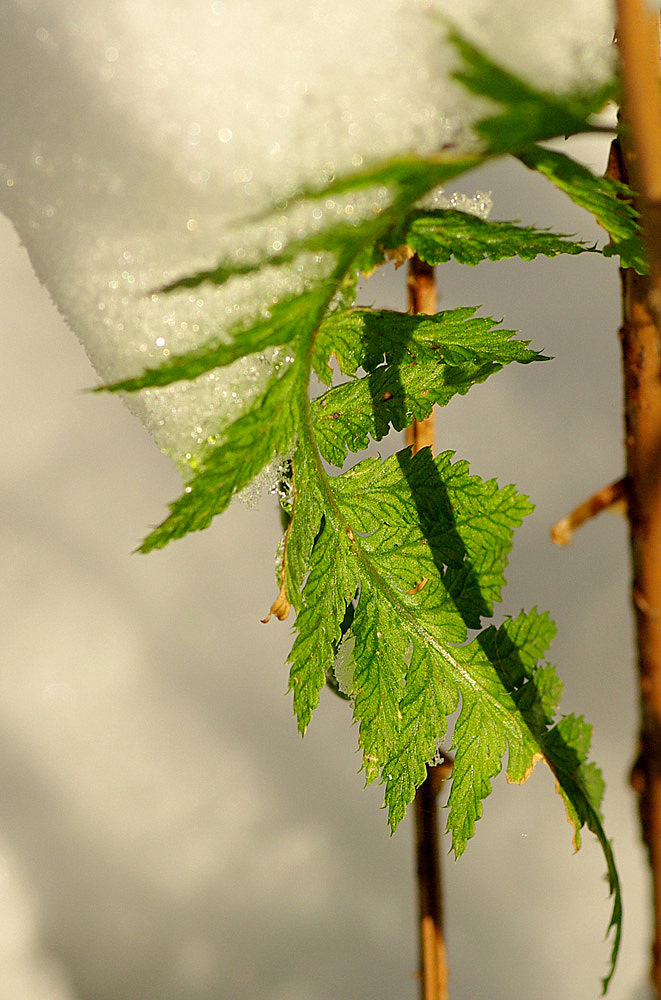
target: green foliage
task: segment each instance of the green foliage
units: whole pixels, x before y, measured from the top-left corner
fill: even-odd
[[[171,540],[182,537],[190,532],[207,528],[214,516],[223,512],[229,504],[233,496],[254,479],[269,461],[275,452],[286,451],[296,429],[295,416],[288,406],[288,391],[294,380],[294,370],[290,370],[270,387],[258,403],[229,427],[223,446],[211,449],[182,496],[171,505],[171,515],[144,540],[139,550],[144,553],[163,547]]]
[[[518,224],[486,222],[460,212],[421,209],[420,200],[438,185],[492,157],[508,153],[543,174],[596,217],[612,236],[605,254],[622,253],[624,264],[644,268],[636,215],[622,186],[595,176],[566,157],[536,145],[543,139],[590,130],[589,116],[612,94],[612,87],[561,96],[542,93],[499,67],[455,34],[454,41],[465,63],[456,76],[471,90],[496,102],[500,109],[475,127],[483,146],[469,155],[451,149],[434,156],[397,158],[297,194],[302,203],[386,185],[392,195],[386,207],[292,240],[277,255],[257,252],[249,264],[222,261],[214,268],[179,279],[169,289],[224,283],[254,270],[291,265],[312,251],[328,256],[327,276],[265,308],[240,327],[158,367],[106,388],[130,392],[188,379],[252,353],[286,344],[289,360],[273,370],[260,396],[203,453],[183,495],[172,505],[170,516],[144,540],[144,552],[206,526],[275,456],[291,456],[291,498],[282,552],[279,594],[271,610],[281,619],[294,607],[296,619],[289,678],[299,730],[306,732],[341,643],[351,668],[350,695],[366,781],[382,780],[391,829],[399,824],[446,732],[448,716],[458,713],[451,741],[456,753],[446,821],[456,856],[464,851],[507,753],[506,776],[511,783],[523,783],[540,760],[554,772],[578,846],[584,825],[597,836],[606,858],[615,929],[612,966],[619,946],[621,906],[617,874],[600,815],[602,784],[598,769],[587,761],[590,727],[573,716],[556,718],[562,685],[544,657],[555,630],[546,613],[524,612],[498,626],[488,623],[501,596],[513,532],[533,507],[514,487],[481,481],[447,451],[434,458],[427,448],[414,455],[407,448],[388,459],[369,458],[340,473],[329,473],[327,464],[342,469],[349,453],[419,420],[513,362],[525,365],[545,358],[510,331],[468,307],[422,316],[349,307],[357,271],[372,269],[394,252],[437,264],[453,258],[463,263],[595,251],[570,238]],[[315,399],[309,399],[309,382],[314,372],[326,387]]]
[[[639,274],[647,273],[648,269],[638,223],[639,213],[632,204],[633,193],[626,185],[607,177],[596,176],[586,168],[561,153],[537,146],[533,146],[518,157],[527,167],[538,171],[545,176],[577,204],[591,212],[599,223],[610,234],[611,242],[602,252],[606,256],[620,256],[621,266],[634,268]]]
[[[585,252],[594,252],[595,248],[587,246],[564,235],[508,222],[487,221],[464,212],[453,210],[430,211],[418,210],[411,213],[401,230],[393,232],[391,239],[397,244],[405,244],[426,263],[433,265],[445,263],[453,258],[460,264],[475,265],[486,259],[494,261],[517,256],[527,261],[539,255],[554,257],[563,253],[573,255]]]
[[[315,323],[320,313],[325,309],[329,295],[335,290],[335,284],[328,290],[322,283],[309,293],[288,297],[274,305],[247,324],[228,331],[230,337],[216,340],[212,338],[201,347],[190,351],[184,355],[174,355],[155,368],[148,369],[138,376],[103,387],[106,391],[135,392],[148,387],[153,388],[165,386],[175,381],[192,380],[216,368],[225,366],[245,356],[262,352],[270,347],[287,345],[295,336],[300,327]]]
[[[464,308],[439,313],[432,317],[414,316],[388,311],[355,309],[332,314],[320,327],[312,362],[321,380],[328,382],[330,377],[328,359],[333,353],[342,372],[352,376],[359,367],[367,374],[331,388],[312,403],[312,415],[317,445],[323,457],[332,464],[342,466],[348,450],[354,452],[366,447],[370,440],[381,440],[393,426],[398,431],[410,425],[413,419],[422,420],[429,415],[434,404],[445,405],[457,394],[463,394],[512,361],[524,364],[544,358],[521,341],[512,340],[513,332],[496,328],[496,321],[474,317],[475,309]]]
[[[517,77],[487,57],[456,32],[451,32],[450,37],[462,57],[463,65],[453,76],[476,96],[490,98],[500,106],[498,113],[479,122],[475,129],[491,153],[516,153],[539,141],[591,131],[590,115],[601,110],[608,101],[616,96],[615,81],[596,88],[561,95],[543,92]]]

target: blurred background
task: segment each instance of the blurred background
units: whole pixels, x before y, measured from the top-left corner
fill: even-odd
[[[98,377],[38,278],[10,222],[0,215],[0,339],[2,350],[0,517],[0,1000],[333,1000],[359,997],[398,1000],[418,996],[412,827],[407,819],[390,839],[379,788],[364,789],[348,707],[326,690],[304,741],[297,734],[286,686],[290,624],[260,623],[275,596],[274,555],[280,531],[278,508],[268,495],[254,511],[237,502],[211,528],[146,557],[132,552],[182,489],[178,472],[118,399],[85,393]],[[477,304],[555,359],[547,363],[508,369],[438,413],[436,445],[469,460],[475,474],[517,484],[537,505],[515,538],[502,614],[537,605],[551,612],[560,630],[550,655],[565,683],[562,710],[584,714],[594,725],[594,756],[606,777],[605,817],[624,887],[624,947],[610,994],[613,1000],[647,1000],[648,889],[629,772],[635,752],[637,695],[630,609],[626,521],[609,513],[584,527],[567,550],[552,547],[548,529],[573,506],[623,473],[619,283],[616,263],[587,254],[580,257],[437,269],[441,308]],[[602,939],[610,916],[600,851],[588,834],[578,855],[550,774],[538,768],[523,789],[496,779],[474,839],[459,862],[443,857],[452,1000],[598,997],[610,950]],[[512,161],[464,177],[464,192],[493,191],[493,218],[517,219],[602,242],[597,225],[550,186]],[[7,33],[4,44],[23,75],[26,94],[13,106],[13,144],[29,146],[30,85],[54,109],[60,98],[48,88],[47,60],[58,56],[48,30],[38,27],[30,64],[24,67]],[[120,163],[126,155],[104,123],[103,86],[85,91],[87,49],[82,69],[64,66],[74,102],[62,119],[79,126],[78,100],[97,124],[88,149],[103,141]],[[85,286],[87,213],[64,251],[51,253],[60,286],[93,302],[96,291]],[[388,267],[362,287],[361,302],[405,309],[405,273]],[[572,142],[571,153],[603,172],[609,140]],[[150,167],[132,133],[126,147],[145,175],[139,195],[148,198]],[[22,17],[40,8],[57,22],[58,5],[15,0]],[[155,4],[154,23],[121,15],[149,40],[159,23]],[[110,81],[121,52],[105,48],[103,85]],[[98,25],[81,21],[90,38],[107,45]],[[379,448],[383,456],[402,445],[396,436]],[[79,270],[68,275],[70,252]]]

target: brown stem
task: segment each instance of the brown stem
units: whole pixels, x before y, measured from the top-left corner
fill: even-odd
[[[622,61],[623,103],[626,123],[630,126],[628,141],[619,160],[620,171],[630,176],[636,189],[650,268],[649,278],[628,270],[622,271],[623,321],[620,333],[623,353],[628,492],[633,574],[633,599],[637,633],[641,715],[639,754],[632,773],[632,783],[638,795],[643,839],[648,849],[652,878],[655,927],[654,931],[652,977],[657,997],[661,998],[661,475],[661,341],[659,323],[661,310],[661,99],[658,21],[643,0],[618,0],[618,43]]]
[[[659,336],[651,313],[649,280],[630,270],[622,272],[623,300],[623,323],[620,331],[624,371],[627,474],[629,485],[629,512],[633,575],[632,591],[637,635],[641,717],[639,753],[632,778],[638,795],[643,839],[648,849],[652,876],[655,920],[653,955],[653,978],[657,994],[661,999],[661,557],[661,480],[658,473],[661,456],[661,380],[659,376]]]
[[[421,313],[432,315],[436,312],[436,295],[434,275],[434,268],[420,260],[416,255],[409,260],[407,285],[409,313]],[[433,449],[434,443],[434,416],[433,411],[428,418],[420,422],[416,421],[406,430],[406,443],[413,446],[414,453],[427,445]]]
[[[440,861],[436,782],[433,768],[428,770],[427,777],[417,791],[414,803],[416,839],[416,866],[418,891],[421,964],[422,968],[422,1000],[448,1000],[448,964],[443,929],[442,882]]]
[[[605,510],[612,509],[626,501],[627,491],[627,482],[625,476],[598,491],[579,505],[551,528],[551,540],[557,545],[563,547],[570,544],[574,532],[587,521],[593,518]]]
[[[448,1000],[448,964],[443,927],[442,882],[440,862],[437,798],[442,778],[448,774],[448,767],[428,768],[426,779],[417,791],[414,804],[416,837],[416,865],[418,892],[421,969],[422,975],[422,1000]],[[433,268],[415,256],[410,259],[407,285],[409,312],[432,314],[436,311],[436,295]],[[434,417],[433,413],[423,421],[414,423],[407,431],[406,440],[415,452],[426,446],[434,447]]]

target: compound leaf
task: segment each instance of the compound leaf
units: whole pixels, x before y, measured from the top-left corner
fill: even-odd
[[[555,774],[578,847],[583,826],[595,833],[605,853],[613,901],[613,963],[619,943],[621,907],[617,875],[600,817],[601,776],[588,760],[589,726],[572,716],[555,721],[562,687],[552,667],[542,661],[555,627],[534,609],[496,627],[487,622],[501,596],[513,532],[532,507],[513,487],[478,479],[448,451],[434,458],[426,448],[413,457],[407,448],[386,461],[367,459],[340,475],[329,475],[323,459],[341,468],[348,453],[428,415],[434,403],[444,404],[514,361],[525,365],[543,357],[510,332],[466,307],[425,317],[348,308],[359,268],[368,269],[403,244],[432,265],[453,258],[472,265],[481,260],[590,251],[572,238],[510,223],[487,222],[458,212],[423,210],[420,200],[439,185],[494,156],[509,152],[541,172],[597,216],[625,261],[641,263],[636,216],[620,186],[598,180],[572,162],[535,145],[546,138],[590,130],[589,117],[613,93],[610,86],[563,95],[543,93],[497,65],[456,34],[451,35],[464,61],[456,76],[472,91],[495,101],[499,109],[475,127],[483,146],[469,155],[450,148],[432,156],[394,158],[295,194],[297,203],[362,193],[364,204],[356,219],[331,224],[284,244],[177,279],[167,290],[222,284],[253,271],[298,264],[309,252],[324,257],[322,271],[221,338],[211,333],[205,345],[107,388],[128,393],[194,378],[246,356],[285,346],[287,357],[274,365],[262,391],[196,460],[195,473],[165,521],[142,543],[144,552],[206,526],[275,457],[291,467],[281,492],[290,521],[282,545],[278,595],[271,612],[284,619],[292,605],[297,610],[289,680],[300,733],[306,730],[342,641],[346,677],[342,685],[353,704],[366,781],[382,780],[392,830],[399,824],[446,732],[448,716],[458,711],[453,738],[455,757],[447,820],[456,856],[463,852],[503,763],[509,782],[522,783],[541,759]],[[307,397],[313,369],[328,387],[316,400]],[[387,187],[388,197],[369,207],[369,189]],[[333,359],[346,381],[334,385]]]

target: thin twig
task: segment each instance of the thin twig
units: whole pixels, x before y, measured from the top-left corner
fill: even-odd
[[[434,268],[420,260],[416,255],[409,259],[407,284],[409,312],[413,314],[418,313],[433,315],[436,311],[436,294],[434,274]],[[406,444],[413,446],[414,453],[427,445],[433,449],[434,443],[434,412],[421,422],[415,421],[406,431]]]
[[[612,509],[626,501],[627,489],[627,479],[624,477],[598,491],[579,505],[569,514],[556,523],[551,529],[551,540],[557,545],[563,547],[570,544],[574,532],[587,521],[593,518],[605,510]]]
[[[434,768],[428,768],[426,779],[417,791],[414,804],[416,835],[416,865],[419,907],[419,926],[423,1000],[448,1000],[448,971],[447,956],[443,927],[442,880],[440,863],[437,797],[443,777],[447,776],[452,764],[451,757],[444,755],[444,764]],[[408,286],[409,312],[432,314],[436,311],[436,295],[433,269],[415,256],[409,261]],[[432,413],[426,420],[414,423],[407,431],[406,441],[416,452],[425,446],[434,447],[434,417]]]
[[[641,716],[639,753],[631,779],[638,796],[643,839],[648,849],[653,884],[654,928],[652,977],[657,997],[661,998],[661,558],[661,372],[660,366],[661,268],[661,96],[658,18],[644,0],[617,0],[618,42],[622,63],[624,121],[628,128],[619,167],[638,192],[637,205],[640,211],[650,270],[649,278],[628,270],[622,271],[623,323],[620,331],[624,372],[628,496],[633,573],[633,600],[637,634]]]

